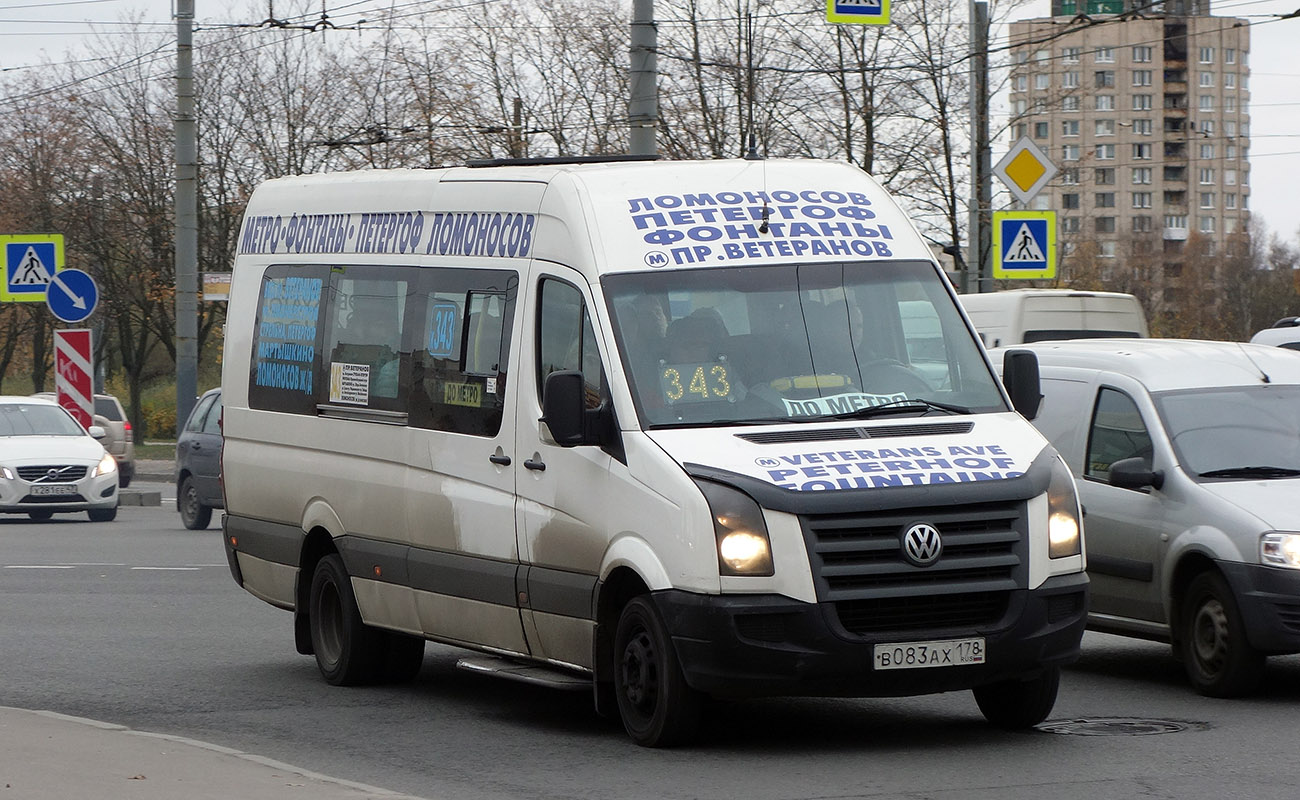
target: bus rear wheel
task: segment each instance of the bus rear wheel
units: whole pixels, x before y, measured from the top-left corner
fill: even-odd
[[[385,651],[381,633],[363,623],[357,606],[350,579],[339,554],[329,554],[319,561],[314,572],[309,597],[310,632],[318,668],[327,682],[333,685],[358,685],[373,682],[378,668],[377,658]]]

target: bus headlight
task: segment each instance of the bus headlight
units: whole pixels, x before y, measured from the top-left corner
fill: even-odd
[[[1300,533],[1269,532],[1261,536],[1260,552],[1261,560],[1263,564],[1296,569],[1300,569]]]
[[[704,495],[710,510],[716,538],[720,574],[731,576],[770,576],[774,574],[769,537],[760,507],[753,499],[739,490],[706,480],[695,480]]]
[[[1061,558],[1080,554],[1082,545],[1082,527],[1080,522],[1078,501],[1074,481],[1067,466],[1058,458],[1054,463],[1048,489],[1048,558]]]

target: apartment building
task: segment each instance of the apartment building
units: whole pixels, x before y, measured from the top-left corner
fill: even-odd
[[[1062,274],[1091,270],[1108,282],[1120,284],[1140,270],[1166,305],[1177,306],[1183,267],[1190,254],[1221,255],[1239,246],[1249,221],[1249,29],[1243,20],[1209,15],[1208,0],[1137,3],[1130,0],[1053,0],[1053,15],[1011,24],[1010,129],[1012,142],[1029,135],[1060,169],[1052,183],[1035,198],[1034,207],[1057,210]]]

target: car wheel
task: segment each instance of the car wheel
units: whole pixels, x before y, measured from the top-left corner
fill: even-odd
[[[318,667],[325,680],[332,685],[357,685],[375,682],[383,665],[382,660],[387,653],[383,632],[365,625],[362,621],[348,575],[340,556],[331,553],[318,562],[313,576],[309,599],[309,625],[312,643]]]
[[[1038,677],[1028,680],[1007,680],[973,688],[973,693],[979,707],[988,722],[1000,728],[1008,730],[1021,730],[1033,727],[1047,718],[1053,708],[1059,688],[1060,667],[1048,667]]]
[[[112,522],[116,517],[118,509],[115,505],[114,507],[106,509],[91,509],[87,511],[90,522]]]
[[[29,518],[35,521],[45,521],[51,519],[53,515],[53,512],[48,510],[40,510],[36,511],[29,511],[28,514]]]
[[[212,513],[212,508],[203,504],[199,499],[196,487],[192,476],[186,476],[178,487],[178,503],[183,523],[187,529],[196,530],[206,529],[209,525]]]
[[[618,706],[627,734],[638,744],[649,747],[664,747],[687,742],[697,731],[702,711],[703,696],[687,684],[670,637],[651,600],[643,595],[632,599],[623,610],[616,629],[614,648],[615,678],[614,683]]]
[[[1263,676],[1265,656],[1250,645],[1247,639],[1243,619],[1231,589],[1224,578],[1217,572],[1204,572],[1194,578],[1189,584],[1182,603],[1182,624],[1180,642],[1185,669],[1194,688],[1201,694],[1216,697],[1232,697],[1247,694],[1256,688]]]
[[[123,471],[119,468],[119,488],[128,488],[131,482],[132,476]]]

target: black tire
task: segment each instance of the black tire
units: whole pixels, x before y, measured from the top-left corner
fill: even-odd
[[[346,686],[374,683],[379,676],[387,650],[383,632],[365,625],[362,621],[348,575],[340,556],[331,553],[319,561],[313,575],[309,598],[309,625],[312,643],[318,667],[325,680],[332,685]]]
[[[51,519],[53,516],[53,512],[48,510],[39,510],[35,511],[31,511],[27,512],[30,519],[37,521],[45,521]]]
[[[124,471],[119,466],[119,488],[128,488],[133,476]]]
[[[1215,697],[1235,697],[1248,694],[1257,689],[1263,677],[1265,656],[1250,645],[1236,599],[1225,579],[1218,572],[1204,572],[1192,579],[1183,598],[1179,644],[1185,669],[1191,683],[1200,694]]]
[[[91,509],[87,511],[90,522],[111,522],[115,520],[118,510],[117,506],[107,509]]]
[[[192,476],[187,476],[181,481],[177,491],[177,502],[184,526],[188,529],[195,530],[202,530],[208,527],[212,513],[212,508],[201,503],[199,499],[196,487]]]
[[[1046,719],[1053,708],[1059,688],[1060,667],[1047,667],[1038,677],[1028,680],[1008,680],[974,688],[973,693],[979,708],[988,722],[1004,730],[1022,730],[1033,727]]]
[[[623,610],[617,625],[614,644],[615,690],[619,711],[628,735],[639,745],[650,747],[666,747],[687,742],[697,733],[702,711],[703,696],[687,685],[671,640],[651,600],[643,594],[632,599]]]

